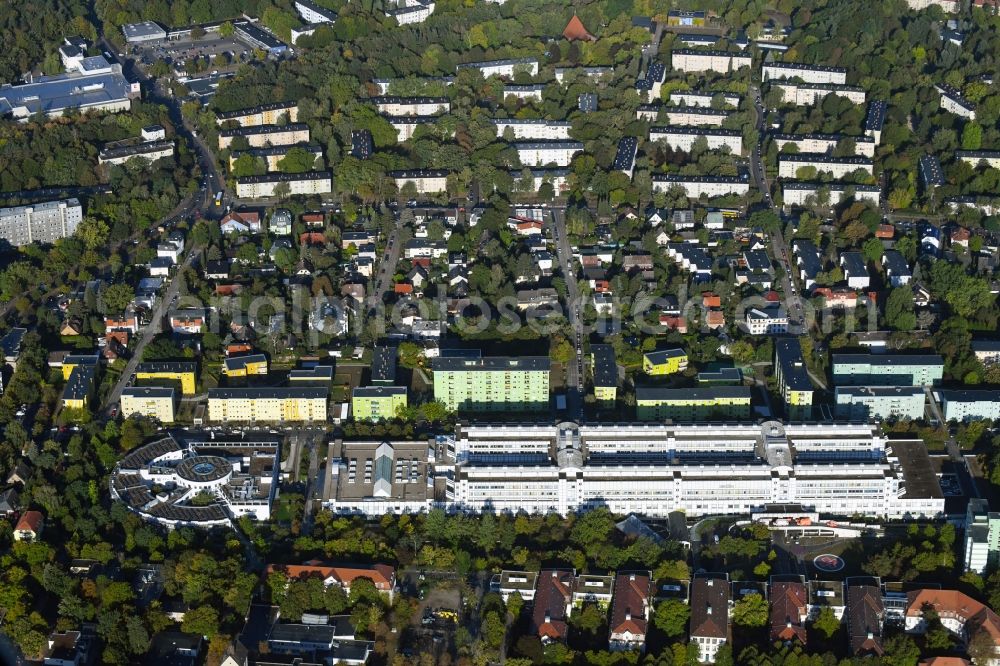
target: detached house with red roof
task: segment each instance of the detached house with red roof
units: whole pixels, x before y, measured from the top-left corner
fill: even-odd
[[[652,587],[652,577],[649,571],[634,573],[619,573],[615,579],[609,634],[609,650],[616,651],[644,650],[647,629],[650,612],[650,599]]]
[[[770,587],[770,638],[772,642],[780,642],[787,645],[797,641],[802,645],[806,645],[807,639],[805,624],[808,613],[808,594],[805,584],[800,581],[772,581]]]
[[[267,577],[274,573],[283,573],[287,578],[300,580],[315,578],[322,580],[324,586],[338,585],[349,595],[353,583],[359,579],[368,578],[379,592],[387,595],[391,601],[395,588],[396,579],[395,569],[389,565],[379,564],[359,567],[328,565],[323,565],[314,561],[299,565],[292,565],[270,564],[266,570]]]
[[[908,592],[904,628],[907,633],[924,634],[927,629],[926,614],[929,610],[936,613],[943,627],[956,637],[967,643],[974,636],[980,633],[986,634],[993,646],[993,657],[990,664],[1000,663],[1000,616],[984,604],[956,590],[922,589]]]
[[[714,663],[716,654],[721,646],[729,640],[729,607],[731,599],[729,579],[726,574],[714,574],[707,577],[697,578],[691,584],[690,619],[690,640],[699,647],[699,662],[704,663]]]
[[[15,541],[31,542],[39,538],[42,532],[44,524],[44,516],[40,511],[25,511],[14,528],[13,537]]]
[[[558,641],[565,641],[568,635],[568,620],[572,607],[572,594],[575,572],[567,570],[543,570],[538,574],[537,583],[531,622],[531,631],[539,637],[543,644]]]

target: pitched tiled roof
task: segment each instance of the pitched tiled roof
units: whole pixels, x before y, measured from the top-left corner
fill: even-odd
[[[555,640],[565,640],[568,634],[566,606],[571,603],[572,585],[574,574],[570,571],[547,570],[539,572],[532,616],[532,630],[540,637]]]
[[[638,636],[645,636],[647,629],[646,611],[651,589],[651,577],[647,574],[627,574],[623,573],[616,576],[613,597],[610,630],[611,634],[621,634],[628,633]]]
[[[796,582],[778,582],[771,585],[771,610],[770,617],[772,641],[786,641],[797,640],[804,644],[806,643],[806,631],[804,625],[807,609],[807,592],[804,584]]]

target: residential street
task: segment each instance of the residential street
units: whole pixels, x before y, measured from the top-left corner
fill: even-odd
[[[567,416],[574,419],[582,417],[585,376],[584,369],[584,350],[583,346],[584,330],[579,292],[573,261],[573,256],[566,229],[564,208],[551,208],[552,232],[557,251],[557,256],[566,284],[567,316],[572,329],[574,338],[572,342],[575,350],[575,358],[568,364],[566,372],[567,400]]]

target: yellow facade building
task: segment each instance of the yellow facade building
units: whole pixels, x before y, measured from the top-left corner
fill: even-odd
[[[222,367],[223,374],[229,377],[245,377],[253,375],[268,375],[268,361],[266,356],[262,354],[226,358]]]
[[[208,417],[210,421],[219,423],[230,422],[311,422],[326,421],[329,389],[317,387],[268,387],[266,388],[243,388],[209,389],[208,394]]]
[[[97,366],[100,361],[100,357],[96,354],[70,354],[63,359],[62,366],[63,381],[67,381],[71,378],[72,373],[77,367],[86,366]]]
[[[196,391],[197,364],[193,362],[146,362],[138,365],[135,375],[136,380],[145,381],[149,380],[156,381],[169,381],[178,382],[183,395],[194,395]]]
[[[716,386],[718,387],[670,389],[655,387],[636,387],[636,402],[637,416],[638,420],[672,420],[676,422],[691,422],[748,419],[751,415],[751,391],[749,387],[739,386]]]
[[[660,376],[672,374],[685,370],[688,365],[688,355],[681,349],[678,348],[645,353],[643,357],[643,370],[647,375],[656,376]]]
[[[175,389],[168,387],[154,387],[150,386],[138,387],[127,387],[121,392],[120,411],[123,417],[127,418],[134,414],[155,419],[163,423],[173,423],[175,419],[176,393]]]

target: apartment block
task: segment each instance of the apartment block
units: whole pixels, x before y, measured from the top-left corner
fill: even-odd
[[[63,408],[82,410],[89,408],[96,395],[97,379],[99,364],[87,364],[74,367],[66,383],[62,396],[62,404]]]
[[[237,196],[241,198],[267,198],[276,196],[281,186],[287,185],[287,195],[308,195],[323,194],[332,192],[332,174],[328,171],[314,171],[301,173],[271,173],[259,176],[250,176],[237,179],[236,188]]]
[[[550,164],[563,167],[568,166],[576,154],[584,150],[584,143],[575,141],[553,141],[549,142],[519,142],[512,144],[522,166],[544,166]]]
[[[832,369],[833,383],[838,386],[935,386],[940,383],[943,374],[944,362],[942,356],[929,354],[832,354]]]
[[[50,243],[73,234],[83,217],[80,203],[76,198],[8,208],[0,208],[0,238],[15,246],[22,246],[35,242]]]
[[[528,184],[530,191],[538,192],[544,183],[550,183],[554,191],[557,195],[564,192],[570,188],[570,178],[571,170],[563,168],[535,168],[530,170],[531,178]],[[523,180],[524,170],[515,170],[509,172],[511,178],[515,181]]]
[[[161,362],[145,362],[138,365],[134,376],[136,380],[146,382],[176,382],[179,386],[183,395],[187,396],[196,394],[196,384],[197,362]]]
[[[536,140],[555,141],[570,140],[569,132],[572,126],[571,122],[554,121],[539,119],[498,119],[493,121],[497,128],[497,138],[503,138],[508,128],[515,140]]]
[[[925,395],[922,386],[838,386],[835,390],[835,417],[844,420],[912,420],[924,418]]]
[[[265,388],[240,388],[208,389],[208,417],[210,421],[218,423],[237,422],[306,422],[325,421],[327,417],[327,409],[328,389],[316,387],[292,387],[286,388],[269,387]]]
[[[393,127],[397,132],[397,141],[400,142],[406,141],[412,138],[417,128],[424,125],[431,126],[435,124],[440,118],[439,116],[385,116],[385,118]]]
[[[1000,151],[990,150],[963,151],[956,151],[955,156],[961,162],[969,164],[975,168],[987,167],[996,169],[1000,169]]]
[[[380,96],[369,99],[375,105],[380,114],[388,116],[432,116],[450,112],[451,106],[448,97],[414,97]]]
[[[223,374],[231,378],[236,378],[268,374],[268,358],[263,354],[253,354],[249,355],[224,358],[222,370]]]
[[[174,145],[172,141],[160,141],[158,142],[147,142],[136,144],[102,149],[98,156],[98,164],[122,165],[134,158],[140,158],[151,163],[157,160],[174,156]]]
[[[504,99],[508,97],[514,97],[522,101],[542,101],[545,87],[545,84],[511,85],[504,85],[502,94]]]
[[[850,136],[838,134],[783,134],[779,133],[770,135],[779,152],[787,145],[795,146],[799,153],[826,154],[831,153],[842,141],[849,140],[854,141],[855,155],[871,158],[874,156],[876,141],[869,136]]]
[[[406,25],[420,23],[425,21],[433,14],[435,7],[435,2],[432,0],[402,0],[402,3],[397,6],[385,9],[384,13],[387,17],[394,18],[399,25]]]
[[[314,164],[321,164],[322,154],[322,150],[319,146],[303,145],[280,145],[278,146],[269,146],[261,148],[252,148],[246,151],[234,151],[230,154],[229,163],[230,170],[232,169],[237,159],[242,155],[247,154],[256,159],[263,159],[266,164],[267,171],[271,172],[280,170],[279,163],[287,156],[288,152],[291,148],[296,148],[305,150],[312,154],[314,159]]]
[[[727,149],[733,155],[743,155],[742,133],[736,130],[690,127],[650,126],[649,135],[650,141],[663,141],[674,150],[691,152],[696,142],[704,139],[709,150],[716,150]]]
[[[1000,390],[969,390],[942,390],[938,392],[945,420],[949,421],[966,422],[974,420],[994,421],[1000,418]]]
[[[971,571],[981,574],[989,568],[997,563],[1000,555],[1000,513],[990,511],[988,499],[973,498],[968,501],[965,529],[964,566],[966,571]]]
[[[434,398],[446,405],[449,410],[458,411],[535,411],[547,409],[549,405],[550,360],[546,357],[493,357],[472,359],[461,357],[439,357],[432,360],[434,384]]]
[[[696,107],[676,106],[657,104],[640,105],[637,109],[636,114],[638,120],[646,120],[650,122],[665,122],[670,126],[693,127],[710,126],[721,127],[725,119],[729,117],[729,112],[705,107]]]
[[[961,117],[974,120],[976,117],[975,105],[964,97],[959,90],[944,84],[934,86],[940,96],[940,105],[942,109]]]
[[[447,177],[449,172],[445,170],[422,169],[424,170],[390,171],[388,175],[393,179],[397,188],[401,190],[409,182],[414,184],[417,194],[433,194],[447,192]]]
[[[220,126],[227,122],[234,122],[242,127],[246,127],[266,125],[276,125],[281,120],[295,124],[298,120],[298,103],[289,101],[264,104],[245,109],[216,113],[217,124]]]
[[[978,361],[985,364],[995,363],[1000,362],[1000,340],[996,341],[992,340],[973,340],[970,346],[973,353]]]
[[[818,104],[828,95],[836,95],[847,99],[853,103],[860,105],[866,102],[866,94],[864,89],[853,86],[830,84],[791,83],[783,81],[773,83],[772,87],[777,87],[782,93],[782,103],[803,106],[810,106]]]
[[[774,62],[764,64],[762,68],[762,80],[766,81],[774,79],[799,79],[805,83],[822,84],[837,84],[842,85],[846,84],[847,69],[838,67],[808,65],[800,63],[792,63]]]
[[[850,198],[859,201],[867,201],[876,207],[880,204],[881,190],[877,185],[861,185],[839,182],[822,183],[800,181],[796,182],[785,182],[781,183],[783,202],[785,207],[795,206],[826,205],[832,206],[837,205]]]
[[[400,409],[405,409],[408,404],[406,387],[388,386],[356,387],[352,393],[352,413],[355,420],[378,421],[396,418]]]
[[[617,398],[618,376],[618,368],[613,346],[606,344],[592,344],[591,349],[591,355],[595,401],[602,406],[613,406]]]
[[[647,375],[656,376],[662,376],[682,371],[686,369],[688,365],[688,354],[682,349],[678,348],[651,352],[648,352],[643,355],[643,370]]]
[[[513,77],[517,71],[524,71],[535,77],[539,70],[538,60],[534,58],[511,59],[477,62],[458,64],[456,68],[459,72],[464,69],[474,69],[479,71],[485,79],[491,76],[508,77]]]
[[[752,58],[748,53],[710,50],[701,50],[679,49],[673,51],[671,55],[671,63],[674,70],[686,72],[703,72],[708,71],[725,74],[752,65]]]
[[[655,174],[652,178],[653,192],[668,192],[675,189],[681,189],[688,198],[710,198],[731,195],[745,196],[749,190],[749,180],[748,176],[736,177],[688,176]]]
[[[123,389],[120,401],[120,413],[125,419],[134,414],[148,418],[155,419],[164,424],[174,423],[175,417],[175,410],[177,403],[175,389],[167,387],[134,386]]]
[[[724,106],[731,107],[738,107],[740,100],[739,96],[731,93],[717,92],[671,91],[667,103],[684,107],[712,107],[713,103],[717,100],[721,101]]]
[[[310,139],[310,133],[308,125],[304,123],[293,123],[285,125],[259,125],[219,130],[218,139],[219,149],[222,150],[230,147],[236,137],[245,137],[250,147],[258,148],[273,145],[287,145],[301,143],[307,143]]]
[[[799,169],[811,167],[818,173],[829,174],[838,179],[855,174],[858,171],[863,171],[869,176],[873,175],[874,164],[871,159],[859,156],[851,157],[834,157],[821,154],[780,154],[778,159],[779,165],[778,175],[782,178],[799,178]]]
[[[812,416],[814,388],[803,358],[801,346],[798,338],[790,338],[775,339],[775,375],[783,400],[787,419],[795,421],[809,420]]]
[[[678,389],[636,386],[636,409],[637,419],[641,421],[656,421],[671,420],[675,422],[698,422],[748,419],[751,415],[751,392],[749,387],[737,386],[721,386]]]

